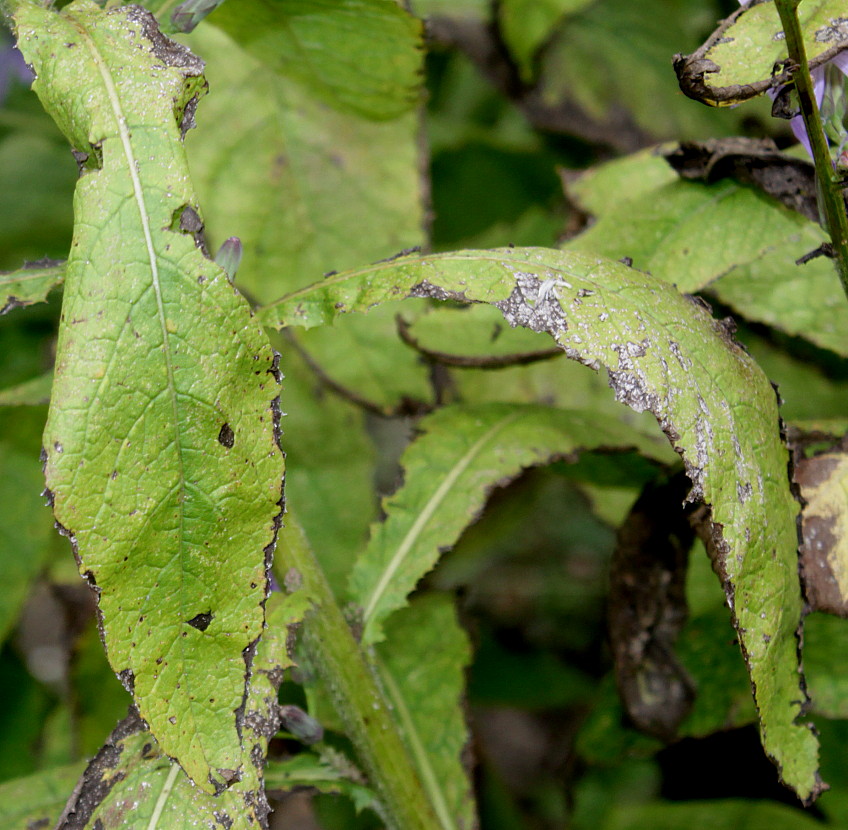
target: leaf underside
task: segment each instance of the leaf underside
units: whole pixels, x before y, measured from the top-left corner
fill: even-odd
[[[341,274],[290,295],[259,312],[264,323],[277,326],[327,324],[344,312],[365,311],[380,302],[411,296],[496,304],[508,322],[551,334],[570,357],[594,368],[607,367],[617,399],[640,411],[651,410],[682,457],[693,486],[690,498],[703,500],[709,507],[726,590],[755,693],[764,747],[777,763],[784,781],[809,801],[822,789],[817,772],[817,743],[810,729],[797,722],[805,697],[799,681],[796,632],[802,616],[797,569],[796,505],[786,479],[788,455],[781,439],[776,397],[768,379],[726,330],[697,301],[679,294],[672,286],[612,261],[542,249],[504,249],[404,258]]]
[[[82,160],[83,175],[76,189],[74,238],[67,265],[52,401],[44,436],[45,470],[56,518],[73,543],[81,571],[98,593],[104,640],[111,665],[134,694],[140,712],[166,754],[176,758],[199,788],[213,793],[233,783],[248,763],[240,733],[252,645],[262,632],[267,556],[275,537],[283,463],[276,439],[278,382],[275,353],[223,270],[205,257],[192,238],[198,212],[181,141],[203,88],[202,65],[191,53],[160,36],[151,15],[137,6],[103,12],[95,3],[80,0],[55,13],[26,2],[17,6],[16,23],[19,45],[38,76],[33,87]]]

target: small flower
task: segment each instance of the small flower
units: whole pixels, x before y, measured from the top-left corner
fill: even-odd
[[[0,105],[4,101],[13,82],[16,81],[29,84],[33,81],[33,73],[26,63],[20,51],[10,43],[6,43],[4,39],[0,39]]]

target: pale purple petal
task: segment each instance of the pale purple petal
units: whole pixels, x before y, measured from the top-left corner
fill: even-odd
[[[25,83],[31,83],[33,79],[32,73],[19,50],[10,44],[5,46],[0,46],[0,104],[4,100],[8,92],[12,80],[16,79]]]
[[[848,51],[842,51],[829,61],[829,62],[837,67],[844,75],[848,76]]]

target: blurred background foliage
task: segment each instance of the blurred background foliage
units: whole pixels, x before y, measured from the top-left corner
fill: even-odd
[[[708,110],[681,96],[670,65],[672,54],[691,52],[737,4],[726,0],[414,0],[411,11],[426,20],[426,104],[419,110],[358,113],[314,98],[307,83],[269,64],[267,55],[243,50],[214,15],[187,40],[207,61],[211,92],[187,141],[213,249],[236,233],[247,249],[238,284],[253,301],[266,302],[323,275],[417,246],[436,251],[476,247],[571,244],[611,256],[638,256],[637,244],[615,230],[653,208],[679,216],[673,202],[650,194],[670,185],[685,199],[703,198],[653,155],[644,153],[581,178],[583,171],[664,142],[736,135],[791,141],[784,122],[770,120],[766,101],[731,111]],[[699,692],[694,709],[671,744],[643,735],[630,725],[616,694],[606,630],[608,572],[617,530],[644,486],[668,470],[633,453],[593,453],[528,471],[492,494],[484,512],[418,589],[453,595],[474,651],[467,673],[467,708],[481,827],[486,830],[756,828],[848,827],[848,678],[845,623],[818,613],[808,619],[804,656],[828,793],[808,812],[779,783],[759,744],[750,690],[722,592],[699,542],[690,555],[686,589],[690,617],[676,647]],[[422,414],[450,402],[521,401],[606,412],[645,436],[660,436],[656,423],[614,403],[605,379],[562,357],[496,370],[451,367],[428,359],[398,338],[398,314],[418,344],[461,355],[532,352],[550,346],[540,335],[506,330],[493,309],[435,308],[421,301],[342,321],[337,327],[277,338],[286,376],[284,439],[288,458],[288,495],[339,592],[378,512],[378,499],[399,484],[398,459]],[[130,701],[104,660],[90,595],[40,496],[40,433],[46,411],[43,391],[27,394],[20,385],[50,375],[61,295],[0,318],[0,396],[8,392],[0,411],[0,544],[5,586],[0,601],[0,773],[7,804],[22,776],[51,771],[44,785],[60,810],[84,759],[96,752]],[[776,246],[744,247],[732,264],[689,285],[739,322],[738,337],[778,385],[788,423],[845,431],[848,396],[844,301],[837,297],[833,323],[793,322],[771,303],[751,301],[751,284]],[[0,269],[13,270],[29,259],[62,258],[70,243],[75,165],[66,144],[9,61],[0,68]],[[275,791],[273,827],[373,828],[380,822],[346,795]],[[307,706],[307,668],[283,685],[281,700]],[[580,237],[590,215],[609,222],[609,233]],[[296,741],[280,738],[271,747],[281,759],[299,751]],[[347,750],[328,713],[328,744]],[[650,269],[681,269],[679,259]]]

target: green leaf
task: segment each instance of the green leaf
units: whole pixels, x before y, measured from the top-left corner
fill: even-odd
[[[749,263],[777,247],[785,247],[788,240],[796,240],[811,223],[801,216],[754,190],[727,179],[711,185],[681,181],[673,173],[669,180],[653,171],[664,160],[641,154],[628,160],[630,171],[645,170],[649,178],[657,174],[658,186],[649,189],[641,182],[634,194],[620,195],[604,204],[597,221],[586,231],[564,245],[562,249],[600,255],[613,259],[631,257],[634,267],[674,284],[682,291],[689,292],[700,290],[735,267]],[[605,175],[583,183],[578,199],[599,206],[607,192]],[[621,161],[610,163],[611,173],[624,167]]]
[[[785,781],[807,800],[821,790],[816,775],[816,740],[808,729],[797,722],[803,698],[797,665],[796,630],[802,616],[797,570],[796,504],[787,485],[787,452],[781,441],[776,397],[767,377],[702,306],[661,281],[611,261],[543,249],[504,249],[405,258],[338,275],[288,296],[259,312],[266,325],[320,325],[348,311],[363,311],[380,302],[410,296],[494,303],[509,323],[551,333],[570,356],[595,368],[606,365],[617,398],[635,409],[652,411],[683,458],[694,487],[691,496],[709,505],[734,618],[756,694],[764,746],[777,763]]]
[[[565,185],[568,194],[584,211],[597,215],[597,221],[585,232],[567,242],[562,248],[614,258],[631,257],[634,266],[676,285],[682,292],[706,289],[748,319],[768,324],[842,355],[848,355],[848,317],[844,314],[845,299],[831,261],[823,256],[800,266],[795,262],[828,240],[822,228],[759,192],[726,179],[709,185],[680,180],[666,162],[652,149],[598,166]]]
[[[226,3],[214,12],[210,21],[228,34],[251,55],[274,72],[301,82],[311,95],[320,96],[334,107],[376,119],[394,118],[411,109],[420,100],[422,25],[393,0],[240,0],[236,3]]]
[[[519,67],[522,77],[526,82],[533,78],[533,59],[537,51],[551,35],[557,25],[566,15],[574,13],[591,4],[594,0],[533,0],[503,0],[498,7],[499,21],[502,37]]]
[[[244,702],[244,737],[250,759],[243,769],[241,779],[230,788],[213,796],[198,788],[176,762],[168,758],[134,711],[119,724],[82,776],[71,802],[81,828],[138,828],[142,830],[200,825],[222,826],[237,830],[266,827],[268,807],[264,792],[262,774],[268,743],[277,731],[279,720],[277,693],[283,670],[292,664],[287,652],[288,627],[302,622],[305,605],[300,596],[274,593],[268,602],[268,626],[257,648],[249,690]]]
[[[404,486],[382,502],[386,521],[373,527],[370,543],[358,559],[351,574],[350,596],[363,610],[363,643],[383,640],[382,623],[390,613],[405,604],[405,600],[422,576],[434,566],[441,552],[454,544],[465,527],[480,513],[491,490],[517,476],[524,469],[560,458],[573,459],[582,451],[602,447],[636,447],[648,456],[654,454],[651,442],[634,434],[619,422],[593,413],[563,410],[534,405],[486,404],[444,408],[418,422],[422,435],[410,445],[400,461],[404,469]]]
[[[264,549],[274,541],[283,463],[275,438],[276,359],[267,339],[221,268],[204,258],[187,229],[197,202],[190,184],[177,118],[186,128],[204,83],[196,57],[162,40],[150,15],[138,7],[104,11],[84,0],[55,13],[24,2],[16,8],[19,45],[37,73],[36,92],[79,153],[87,154],[87,171],[76,188],[74,241],[68,261],[52,402],[44,437],[46,475],[56,517],[74,544],[82,573],[97,588],[109,663],[133,691],[141,714],[168,755],[176,757],[201,790],[212,792],[228,786],[249,762],[239,736],[251,645],[261,635],[266,578]]]
[[[215,91],[200,112],[198,129],[188,136],[192,175],[197,185],[213,250],[232,234],[240,237],[245,251],[236,283],[260,301],[268,302],[319,277],[323,273],[388,256],[423,242],[422,184],[418,160],[418,120],[414,112],[380,124],[350,113],[335,112],[314,99],[306,87],[280,74],[239,47],[238,43],[213,27],[203,25],[188,39],[197,53],[204,56],[209,84]]]
[[[0,543],[0,560],[3,564],[3,589],[0,593],[0,644],[4,641],[15,624],[33,583],[44,565],[49,551],[49,541],[52,535],[52,518],[44,503],[42,495],[43,483],[40,459],[40,436],[45,415],[44,409],[28,409],[0,410]]]
[[[463,763],[463,753],[470,737],[463,710],[464,672],[470,661],[470,646],[467,636],[457,621],[452,599],[443,593],[420,596],[388,621],[389,638],[378,647],[378,667],[386,694],[424,786],[444,830],[455,830],[477,826],[469,771]]]
[[[828,257],[821,257],[800,265],[795,264],[797,259],[817,248],[829,238],[823,229],[812,223],[806,223],[799,234],[794,234],[783,244],[759,259],[733,269],[710,287],[711,292],[722,302],[738,310],[748,318],[780,329],[788,334],[802,337],[819,346],[830,350],[844,357],[848,357],[848,315],[845,308],[845,298],[832,262]]]
[[[42,375],[0,390],[0,406],[40,405],[49,403],[54,373],[50,371]]]
[[[0,822],[6,830],[28,830],[55,826],[80,774],[85,766],[81,762],[38,772],[27,777],[14,779],[0,784]]]
[[[327,748],[319,755],[309,752],[302,752],[290,758],[282,760],[275,759],[269,760],[265,770],[266,789],[288,792],[304,787],[313,788],[323,793],[343,795],[351,799],[358,812],[366,808],[376,808],[376,795],[366,786],[353,779],[356,771],[345,768],[349,762],[345,762],[339,754]]]
[[[712,106],[732,106],[790,81],[792,75],[783,65],[787,57],[782,27],[775,3],[768,0],[754,1],[737,11],[725,20],[699,49],[689,56],[677,56],[675,66],[682,90],[689,96]],[[839,0],[808,0],[798,6],[797,12],[804,35],[804,46],[811,68],[821,66],[848,46],[848,33],[844,21],[844,4]]]
[[[0,274],[0,314],[4,314],[16,308],[45,301],[48,293],[63,283],[64,275],[64,263],[50,260],[28,263],[17,271]]]

